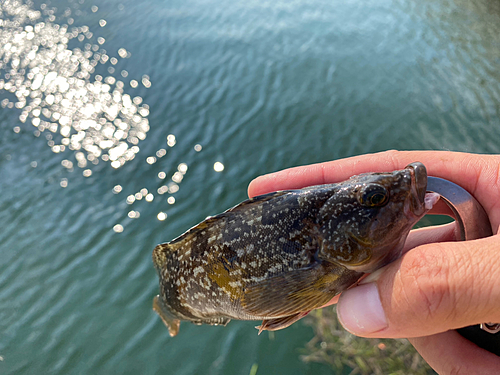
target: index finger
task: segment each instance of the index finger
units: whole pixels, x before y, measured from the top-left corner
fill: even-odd
[[[248,189],[249,196],[264,194],[272,191],[290,189],[296,189],[308,186],[339,182],[357,174],[369,172],[385,172],[403,168],[410,163],[419,161],[425,164],[430,175],[449,179],[458,177],[453,173],[457,167],[461,169],[471,163],[471,154],[442,151],[398,151],[392,150],[374,154],[366,154],[343,159],[291,168],[258,177],[251,182]],[[476,167],[473,172],[477,172]],[[464,179],[465,184],[468,179]]]
[[[471,193],[485,208],[494,226],[500,224],[500,210],[493,210],[498,199],[491,198],[500,196],[500,179],[499,175],[500,157],[496,155],[482,155],[445,151],[398,151],[392,150],[379,153],[362,155],[328,162],[296,167],[258,177],[249,183],[248,194],[251,197],[279,190],[297,189],[309,186],[343,181],[354,175],[369,172],[386,172],[404,168],[407,164],[418,161],[426,166],[428,175],[447,179],[461,186]]]

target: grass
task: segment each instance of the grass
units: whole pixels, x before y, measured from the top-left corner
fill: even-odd
[[[325,308],[312,311],[304,320],[305,324],[312,326],[315,334],[302,350],[301,360],[305,362],[316,362],[329,365],[335,373],[348,374],[352,375],[359,374],[363,375],[367,374],[386,375],[390,374],[399,375],[413,374],[418,375],[432,375],[436,374],[406,339],[370,339],[357,337],[344,330],[337,319],[335,308]]]

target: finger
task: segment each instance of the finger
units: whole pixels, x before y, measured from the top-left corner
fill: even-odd
[[[495,236],[474,241],[437,243],[420,246],[409,251],[398,261],[386,266],[375,281],[367,279],[367,283],[346,291],[340,297],[337,310],[341,322],[347,330],[359,336],[372,337],[415,337],[426,336],[484,322],[500,322],[500,261],[498,255],[500,236]]]
[[[278,190],[295,189],[313,185],[339,182],[345,180],[354,175],[369,172],[380,172],[401,169],[410,163],[420,161],[427,167],[428,175],[444,178],[460,185],[472,194],[485,208],[490,216],[492,223],[496,228],[500,223],[500,209],[495,212],[488,209],[496,204],[490,197],[499,195],[500,175],[497,168],[500,164],[500,155],[479,155],[441,151],[396,151],[392,150],[375,154],[367,154],[334,161],[292,168],[278,172],[258,177],[249,184],[248,193],[250,197]]]
[[[480,348],[454,331],[449,331],[429,336],[409,339],[412,344],[422,356],[437,373],[442,374],[474,374],[495,375],[499,373],[500,369],[500,357]]]
[[[407,238],[404,246],[403,253],[405,253],[411,249],[422,245],[439,242],[444,242],[457,241],[458,238],[457,233],[458,229],[456,223],[452,222],[447,224],[416,229],[411,231],[410,232]]]
[[[431,210],[426,214],[429,215],[444,215],[452,217],[454,217],[454,215],[452,211],[448,205],[443,199],[439,199],[433,206]]]
[[[496,155],[480,155],[443,151],[398,151],[392,150],[374,154],[368,154],[327,162],[291,168],[258,177],[251,182],[249,188],[249,195],[253,196],[277,190],[300,188],[313,185],[339,182],[359,173],[389,171],[403,168],[410,163],[419,161],[426,165],[429,175],[440,177],[456,182],[470,192],[476,190],[477,178],[481,174],[492,183],[498,181],[497,168],[500,158]]]
[[[389,171],[403,168],[411,162],[419,161],[432,168],[435,176],[446,178],[446,172],[450,167],[452,159],[459,169],[465,161],[471,158],[470,154],[430,151],[417,151],[401,152],[393,150],[374,154],[367,154],[328,162],[296,167],[258,177],[250,183],[249,190],[250,196],[258,195],[277,190],[300,188],[313,185],[339,182],[359,173]]]
[[[330,306],[334,304],[338,303],[338,302],[340,295],[337,295],[331,299],[328,303],[321,307],[322,308]]]
[[[367,172],[373,172],[398,169],[395,165],[399,163],[389,156],[390,152],[378,154],[368,154],[334,161],[297,167],[283,170],[275,173],[260,176],[250,182],[248,192],[250,197],[278,190],[295,189],[314,185],[339,182],[344,180],[354,175]]]

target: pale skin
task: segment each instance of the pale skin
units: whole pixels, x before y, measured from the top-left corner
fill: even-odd
[[[385,172],[404,168],[409,163],[420,161],[427,167],[428,175],[443,178],[462,186],[476,198],[488,214],[494,235],[488,238],[463,242],[454,242],[454,224],[412,231],[406,245],[408,252],[399,260],[370,276],[364,281],[375,284],[386,319],[385,326],[375,331],[359,329],[348,324],[346,328],[354,334],[365,337],[392,338],[408,338],[426,361],[440,374],[500,374],[500,357],[478,347],[458,334],[454,329],[486,322],[500,322],[500,236],[498,232],[500,221],[500,155],[481,155],[440,151],[388,151],[323,163],[293,168],[258,177],[249,184],[248,193],[250,197],[278,190],[295,189],[313,185],[340,182],[354,175],[367,172]],[[343,305],[347,305],[348,292],[339,299],[338,311],[341,316]],[[445,208],[444,204],[437,204],[432,213],[441,213]],[[337,303],[337,297],[329,304]]]

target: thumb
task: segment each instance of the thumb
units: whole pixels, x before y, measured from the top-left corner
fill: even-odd
[[[500,256],[500,235],[472,241],[436,243],[416,247],[403,256],[399,261],[394,262],[366,278],[364,284],[343,292],[339,300],[337,310],[340,322],[348,331],[359,336],[397,338],[426,336],[449,330],[485,322],[500,322]]]

